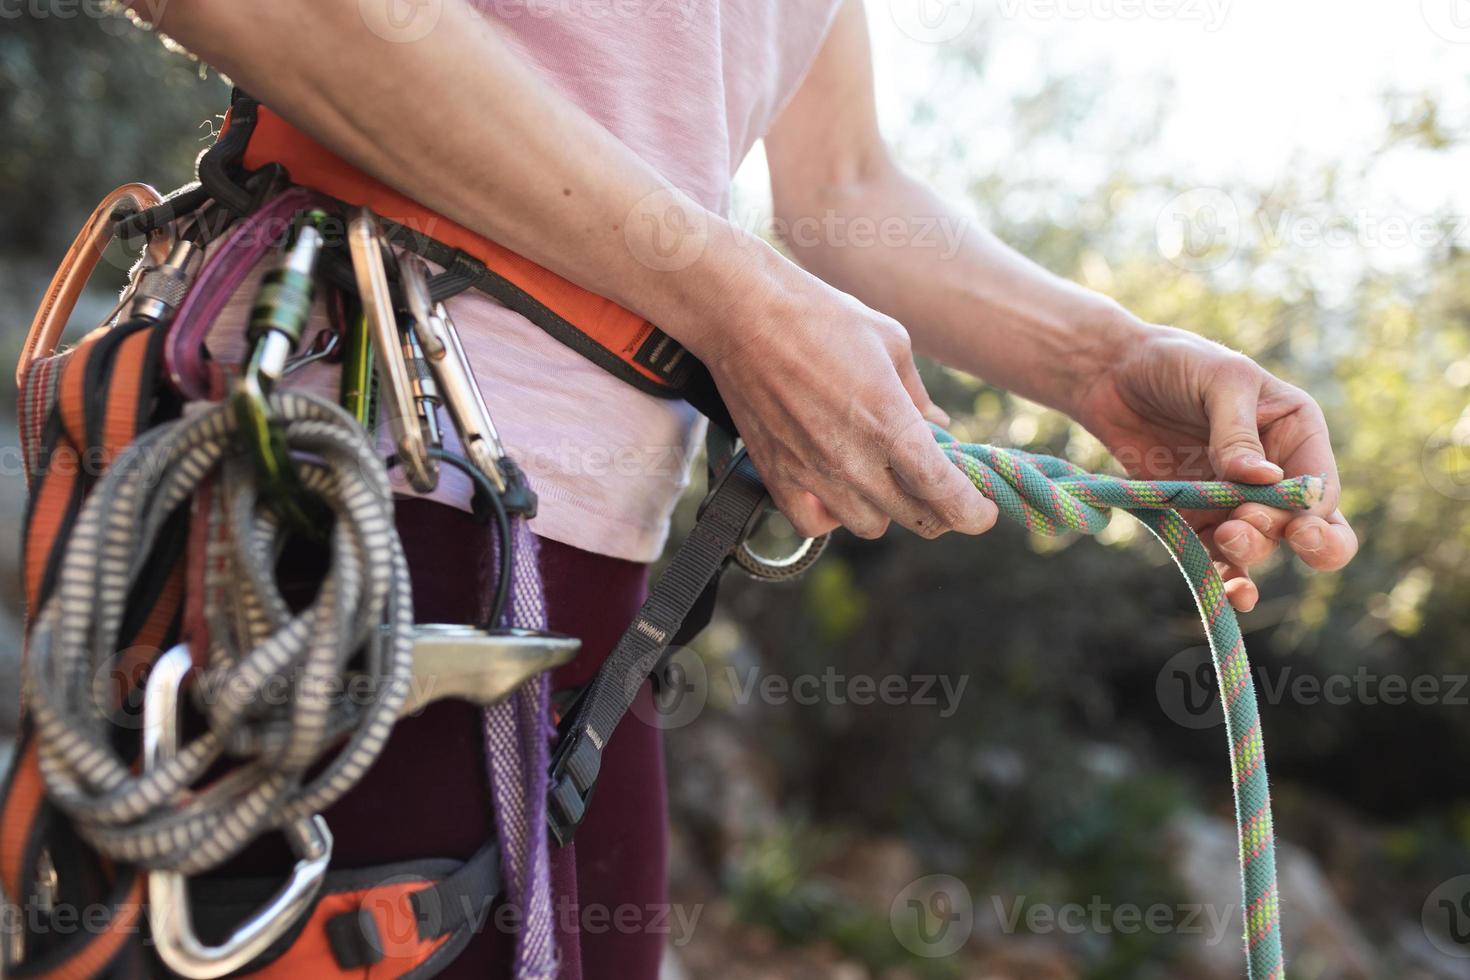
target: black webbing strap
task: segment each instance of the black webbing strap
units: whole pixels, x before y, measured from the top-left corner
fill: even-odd
[[[493,840],[471,857],[460,869],[430,888],[412,893],[410,900],[417,922],[418,937],[423,940],[432,940],[468,926],[478,929],[501,890],[500,857],[497,843]]]
[[[697,522],[611,654],[562,723],[561,738],[554,755],[550,774],[548,819],[553,837],[562,847],[570,841],[583,818],[599,772],[604,749],[613,732],[632,705],[644,681],[650,676],[707,590],[714,583],[755,517],[761,513],[769,498],[765,487],[749,458],[743,452],[734,459],[702,507]]]

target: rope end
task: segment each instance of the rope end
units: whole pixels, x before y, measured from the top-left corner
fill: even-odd
[[[1302,488],[1303,506],[1305,510],[1316,506],[1322,502],[1325,496],[1326,486],[1326,476],[1304,476],[1299,478]]]

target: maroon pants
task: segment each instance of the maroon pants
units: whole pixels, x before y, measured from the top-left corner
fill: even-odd
[[[609,927],[610,922],[649,924],[663,921],[650,913],[666,904],[666,804],[661,734],[630,713],[607,746],[596,796],[575,841],[575,867],[569,853],[553,851],[553,876],[564,886],[556,897],[564,980],[575,980],[579,949],[582,976],[590,980],[656,980],[665,937],[661,928]],[[336,841],[333,866],[349,869],[423,857],[467,858],[494,834],[478,707],[447,701],[399,724],[377,763],[358,786],[325,815]],[[596,555],[543,539],[540,555],[551,629],[583,640],[578,660],[556,673],[553,687],[559,691],[587,683],[633,617],[647,590],[647,566]],[[494,579],[487,529],[469,515],[434,503],[408,499],[397,504],[398,522],[412,576],[416,622],[471,623],[481,616]],[[441,977],[508,977],[514,936],[496,930],[494,916]],[[578,907],[567,906],[564,885],[575,877]],[[632,907],[641,913],[615,920],[615,912]]]

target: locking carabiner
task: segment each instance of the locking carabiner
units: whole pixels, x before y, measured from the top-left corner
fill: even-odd
[[[313,302],[315,273],[325,242],[320,226],[327,216],[318,209],[299,215],[277,266],[265,275],[251,314],[248,335],[252,345],[245,369],[235,385],[232,400],[239,436],[250,454],[269,502],[296,525],[309,528],[315,524],[303,504],[301,486],[283,436],[271,415],[269,399],[287,369],[309,319]]]

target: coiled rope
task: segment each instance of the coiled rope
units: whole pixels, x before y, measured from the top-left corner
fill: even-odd
[[[339,407],[309,395],[280,392],[270,402],[306,489],[325,503],[333,514],[327,571],[310,605],[294,613],[275,583],[275,564],[288,535],[272,509],[260,498],[251,462],[236,449],[234,412],[226,401],[146,432],[119,455],[85,501],[63,560],[56,589],[37,617],[30,641],[27,697],[37,725],[40,765],[51,799],[72,817],[83,838],[114,860],[193,875],[218,866],[262,833],[318,814],[355,785],[380,752],[410,688],[412,605],[407,565],[397,536],[387,473],[363,429]],[[208,486],[210,532],[204,588],[209,650],[192,690],[205,729],[153,772],[136,773],[120,749],[119,728],[138,727],[119,707],[115,679],[128,668],[117,647],[126,604],[166,521]],[[235,763],[229,774],[196,792],[193,788],[225,756]]]
[[[1305,509],[1321,501],[1325,483],[1321,477],[1300,477],[1269,486],[1189,481],[1133,481],[1092,474],[1056,457],[962,442],[939,430],[936,435],[948,457],[966,473],[976,487],[997,504],[1002,514],[1036,533],[1055,535],[1071,530],[1095,535],[1110,523],[1109,507],[1127,509],[1167,547],[1189,583],[1204,623],[1223,704],[1231,756],[1243,898],[1244,937],[1251,980],[1283,980],[1285,974],[1280,934],[1273,825],[1261,727],[1254,682],[1238,621],[1226,597],[1224,584],[1202,542],[1176,509],[1231,509],[1249,502],[1290,510]]]

